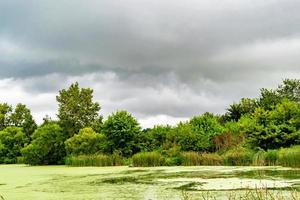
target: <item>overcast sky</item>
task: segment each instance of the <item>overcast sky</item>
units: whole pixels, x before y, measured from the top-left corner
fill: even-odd
[[[0,0],[0,101],[14,105],[19,102],[25,103],[32,111],[35,118],[39,123],[46,114],[55,118],[57,110],[55,97],[60,89],[68,87],[71,83],[78,81],[82,87],[90,87],[94,89],[94,99],[102,105],[101,113],[105,117],[113,111],[126,109],[134,115],[144,127],[150,127],[154,124],[175,123],[206,111],[218,113],[223,113],[228,105],[238,101],[242,97],[257,97],[261,87],[275,87],[285,78],[300,78],[300,1],[296,0],[141,0],[64,0],[57,1],[48,0]]]

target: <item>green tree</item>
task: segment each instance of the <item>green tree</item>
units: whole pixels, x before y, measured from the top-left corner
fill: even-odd
[[[218,117],[217,117],[210,113],[204,113],[204,114],[200,116],[196,116],[191,119],[189,123],[191,124],[193,130],[199,139],[197,143],[197,147],[198,151],[212,151],[214,148],[213,138],[217,135],[222,133],[223,129],[219,121]]]
[[[300,80],[298,79],[285,79],[282,84],[281,84],[274,90],[270,89],[272,90],[264,89],[266,88],[261,89],[261,93],[259,98],[258,101],[259,106],[262,107],[267,110],[271,110],[279,103],[284,99],[288,99],[288,100],[296,102],[300,105]]]
[[[91,127],[96,130],[101,125],[103,117],[99,116],[100,106],[97,102],[93,102],[93,90],[89,88],[80,88],[77,82],[73,84],[67,89],[60,90],[58,95],[56,98],[58,103],[59,109],[58,113],[59,123],[62,128],[67,131],[70,137],[77,133],[81,129],[85,127]]]
[[[63,162],[63,158],[66,156],[64,142],[66,138],[61,127],[56,124],[47,124],[41,127],[40,127],[33,133],[32,138],[32,142],[24,148],[22,150],[22,154],[24,158],[26,163],[34,165],[60,164],[64,163]]]
[[[262,108],[258,108],[253,115],[248,121],[247,126],[245,126],[245,119],[243,119],[243,129],[248,137],[250,144],[255,147],[259,147],[265,149],[274,149],[282,147],[288,147],[292,145],[300,144],[300,122],[299,118],[300,114],[300,106],[298,103],[285,99],[283,101],[275,106],[273,110],[265,110]]]
[[[259,92],[261,92],[260,96],[258,100],[258,105],[266,110],[272,110],[276,105],[276,104],[280,103],[281,99],[279,95],[278,95],[276,90],[269,90],[264,88]]]
[[[1,105],[0,103],[0,131],[4,129],[10,125],[10,115],[12,111],[12,107],[6,103],[2,103]]]
[[[16,163],[17,161],[17,157],[21,156],[21,149],[29,142],[29,138],[25,135],[22,129],[23,128],[15,127],[8,127],[1,131],[0,132],[0,163]]]
[[[137,138],[141,131],[141,130],[140,126],[135,118],[130,114],[126,111],[119,111],[115,113],[114,113],[108,117],[108,119],[104,122],[103,126],[102,131],[106,136],[108,140],[109,148],[109,152],[111,153],[115,151],[117,151],[121,152],[123,156],[130,156],[137,151]]]
[[[26,105],[18,103],[14,111],[10,116],[10,121],[13,126],[22,127],[24,131],[25,134],[29,137],[30,137],[37,127],[37,125],[34,120],[31,114],[31,112],[26,106]]]
[[[278,86],[277,92],[282,99],[286,99],[300,103],[300,79],[285,79],[282,84]]]
[[[81,155],[94,154],[99,152],[103,153],[106,149],[107,142],[104,134],[100,134],[95,132],[92,128],[85,128],[80,130],[78,134],[76,134],[72,137],[65,141],[65,147],[68,154],[75,155]]]
[[[232,121],[230,120],[237,121],[242,117],[242,116],[246,114],[250,114],[254,112],[257,107],[257,103],[255,99],[246,98],[242,98],[240,102],[239,103],[235,103],[231,105],[230,106],[227,110],[227,111],[226,115],[228,120],[226,121]]]
[[[176,138],[177,138],[174,146],[176,146],[178,144],[181,150],[186,151],[203,151],[205,148],[206,150],[206,145],[203,149],[203,145],[202,143],[204,138],[206,138],[204,135],[200,134],[194,130],[193,126],[188,122],[186,123],[179,123],[177,127],[175,128]]]

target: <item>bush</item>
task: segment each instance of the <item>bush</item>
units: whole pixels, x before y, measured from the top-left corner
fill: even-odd
[[[62,164],[65,156],[65,148],[64,146],[65,136],[63,133],[63,131],[59,125],[52,123],[54,124],[47,124],[37,129],[33,134],[32,143],[27,146],[21,150],[24,159],[27,164],[36,165],[58,164]]]
[[[223,155],[224,159],[224,164],[227,165],[240,166],[251,165],[252,163],[253,154],[252,150],[250,150],[246,148],[242,147],[237,147],[239,148],[232,149],[228,151]]]
[[[109,152],[111,153],[115,151],[118,151],[122,153],[122,156],[129,157],[135,153],[138,148],[137,140],[139,135],[141,131],[141,128],[137,120],[130,114],[126,111],[119,111],[115,113],[114,113],[108,117],[108,118],[104,123],[102,129],[102,131],[106,136],[108,140]]]
[[[75,166],[80,166],[78,167],[87,166],[120,166],[124,164],[123,159],[120,155],[116,154],[108,155],[100,154],[96,154],[94,155],[88,155],[70,156],[66,157],[65,162],[66,165]]]
[[[80,130],[78,134],[76,134],[72,137],[65,141],[65,147],[68,154],[75,155],[80,155],[95,154],[99,152],[104,152],[106,145],[106,137],[102,134],[97,133],[91,128],[85,128]]]
[[[21,154],[21,149],[29,142],[29,138],[24,133],[22,128],[16,127],[8,127],[1,131],[0,132],[0,163],[5,163],[9,164],[13,163],[17,163],[17,157],[22,155]]]
[[[161,166],[165,165],[165,160],[163,156],[160,153],[156,152],[143,152],[135,154],[132,158],[132,162],[133,166],[138,167],[150,167]]]

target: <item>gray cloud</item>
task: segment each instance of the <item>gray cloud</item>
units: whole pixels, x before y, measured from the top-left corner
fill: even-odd
[[[295,0],[269,0],[265,1],[253,0],[238,1],[232,0],[221,1],[217,0],[208,0],[202,1],[194,0],[186,2],[170,0],[157,2],[148,0],[110,1],[75,0],[73,1],[63,0],[58,3],[50,0],[43,1],[31,0],[26,1],[4,0],[0,2],[0,74],[1,92],[7,94],[1,101],[24,101],[30,104],[37,118],[41,119],[42,111],[46,111],[54,115],[56,107],[55,96],[58,90],[75,81],[79,81],[82,85],[94,88],[96,99],[100,101],[105,115],[117,109],[127,109],[135,114],[147,126],[158,119],[174,121],[207,111],[224,112],[226,105],[243,97],[252,97],[258,95],[258,89],[262,87],[274,87],[284,78],[300,78],[299,58],[300,46],[300,3]],[[37,96],[42,99],[43,103],[31,102]],[[19,94],[19,99],[14,99],[11,91]],[[15,86],[10,90],[11,85]]]

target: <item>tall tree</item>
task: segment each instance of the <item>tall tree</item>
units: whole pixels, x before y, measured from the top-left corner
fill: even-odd
[[[81,129],[85,127],[91,127],[96,130],[98,129],[94,127],[99,127],[102,121],[102,117],[99,115],[100,107],[99,103],[93,101],[93,90],[89,88],[80,88],[77,82],[73,84],[67,89],[60,90],[58,95],[56,98],[58,103],[59,109],[58,113],[59,123],[62,128],[68,133],[70,137],[77,133]]]
[[[10,119],[11,123],[13,126],[22,127],[24,132],[26,135],[26,136],[30,137],[37,127],[37,125],[34,120],[32,116],[31,112],[26,106],[26,105],[18,103],[13,113],[11,114]]]
[[[228,121],[238,121],[242,116],[246,114],[250,114],[254,112],[258,105],[257,104],[256,100],[248,98],[242,98],[240,102],[239,103],[235,103],[231,105],[230,106],[227,110],[226,117]]]
[[[29,140],[29,139],[24,133],[22,129],[23,128],[15,127],[8,127],[1,131],[0,132],[0,163],[16,163],[17,161],[17,157],[21,156],[21,149],[28,144]]]
[[[141,130],[140,126],[135,118],[130,114],[126,111],[119,111],[115,113],[114,113],[108,117],[108,119],[104,122],[102,130],[103,133],[107,136],[109,148],[110,153],[113,153],[113,151],[119,151],[121,152],[123,156],[131,156],[135,151],[137,144],[136,140]]]
[[[66,138],[61,127],[57,124],[47,124],[36,129],[32,136],[32,143],[24,147],[21,151],[26,163],[34,165],[60,164],[63,164],[63,159],[66,155],[64,142]]]
[[[300,79],[286,79],[282,82],[284,83],[278,87],[277,91],[279,95],[281,98],[285,98],[295,102],[300,103]]]
[[[2,103],[1,105],[0,103],[0,131],[6,128],[6,127],[10,125],[10,115],[12,111],[12,107],[6,103]]]

